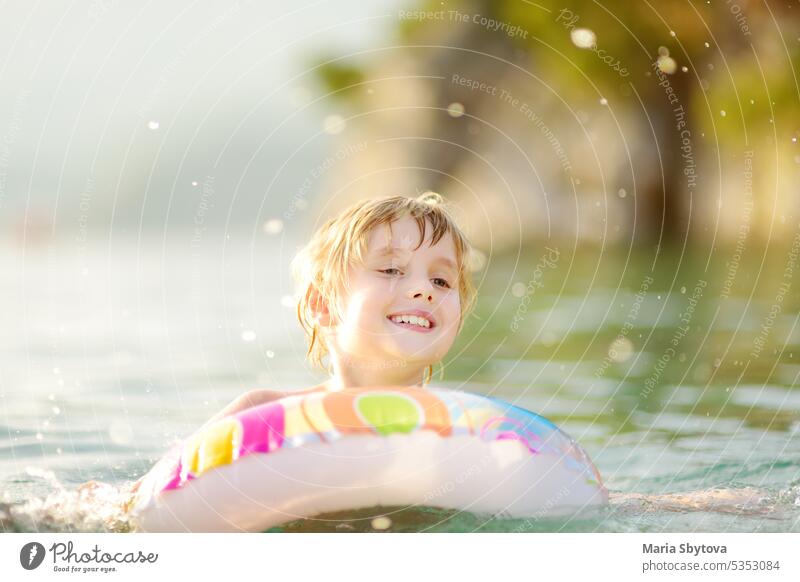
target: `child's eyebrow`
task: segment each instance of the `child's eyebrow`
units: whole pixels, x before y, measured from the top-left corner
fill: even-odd
[[[384,247],[375,252],[375,257],[378,258],[400,256],[406,256],[411,253],[408,249],[397,247]],[[452,259],[442,256],[432,259],[431,264],[443,264],[454,271],[458,271],[456,263]]]
[[[375,257],[385,257],[410,254],[409,250],[399,247],[385,247],[375,252]]]
[[[457,270],[457,266],[454,261],[446,257],[438,257],[431,262],[434,264],[438,263],[442,263],[444,264],[448,267],[454,270]]]

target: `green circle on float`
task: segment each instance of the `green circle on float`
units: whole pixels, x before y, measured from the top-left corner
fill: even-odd
[[[379,434],[384,436],[394,433],[411,433],[420,423],[420,412],[413,402],[404,396],[388,394],[362,395],[358,400],[357,405],[358,412],[366,422],[374,427]]]

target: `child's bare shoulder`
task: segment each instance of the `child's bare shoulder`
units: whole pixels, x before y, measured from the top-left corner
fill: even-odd
[[[247,409],[274,401],[289,396],[308,393],[323,389],[320,385],[305,390],[285,391],[266,389],[255,389],[244,393],[237,397],[224,408],[206,422],[202,428],[221,419]]]
[[[302,390],[274,390],[262,389],[251,390],[239,396],[238,400],[242,408],[251,408],[260,404],[265,404],[274,400],[279,400],[288,396],[297,396],[303,394],[307,394],[327,389],[323,384]]]
[[[231,405],[240,410],[267,403],[272,401],[291,396],[308,394],[314,392],[328,390],[327,385],[325,383],[305,389],[297,390],[285,390],[285,391],[269,389],[255,389],[247,392],[239,396]]]

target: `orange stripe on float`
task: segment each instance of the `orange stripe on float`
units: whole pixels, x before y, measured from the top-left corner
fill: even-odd
[[[450,436],[452,433],[452,422],[449,411],[446,404],[438,397],[431,393],[423,389],[407,389],[401,391],[411,396],[420,404],[424,411],[425,415],[425,423],[423,428],[435,431],[442,436]]]
[[[355,411],[355,398],[360,394],[370,391],[369,389],[345,389],[325,394],[322,403],[325,411],[331,422],[338,431],[343,434],[374,434],[373,428],[365,424],[358,416]]]
[[[358,396],[372,392],[385,393],[399,393],[414,399],[422,407],[425,417],[425,423],[421,428],[434,431],[443,436],[450,436],[452,432],[452,423],[448,408],[441,399],[424,389],[403,387],[371,387],[367,388],[347,388],[340,391],[325,394],[323,404],[329,418],[339,431],[346,434],[374,434],[374,428],[365,424],[358,416],[355,410],[355,401]]]

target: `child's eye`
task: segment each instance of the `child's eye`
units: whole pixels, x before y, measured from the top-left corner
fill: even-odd
[[[450,288],[448,281],[442,278],[434,278],[433,280],[435,284],[441,286],[441,287]]]
[[[378,271],[385,274],[393,275],[391,274],[401,274],[400,270],[396,268],[389,268],[387,269],[383,269]]]

